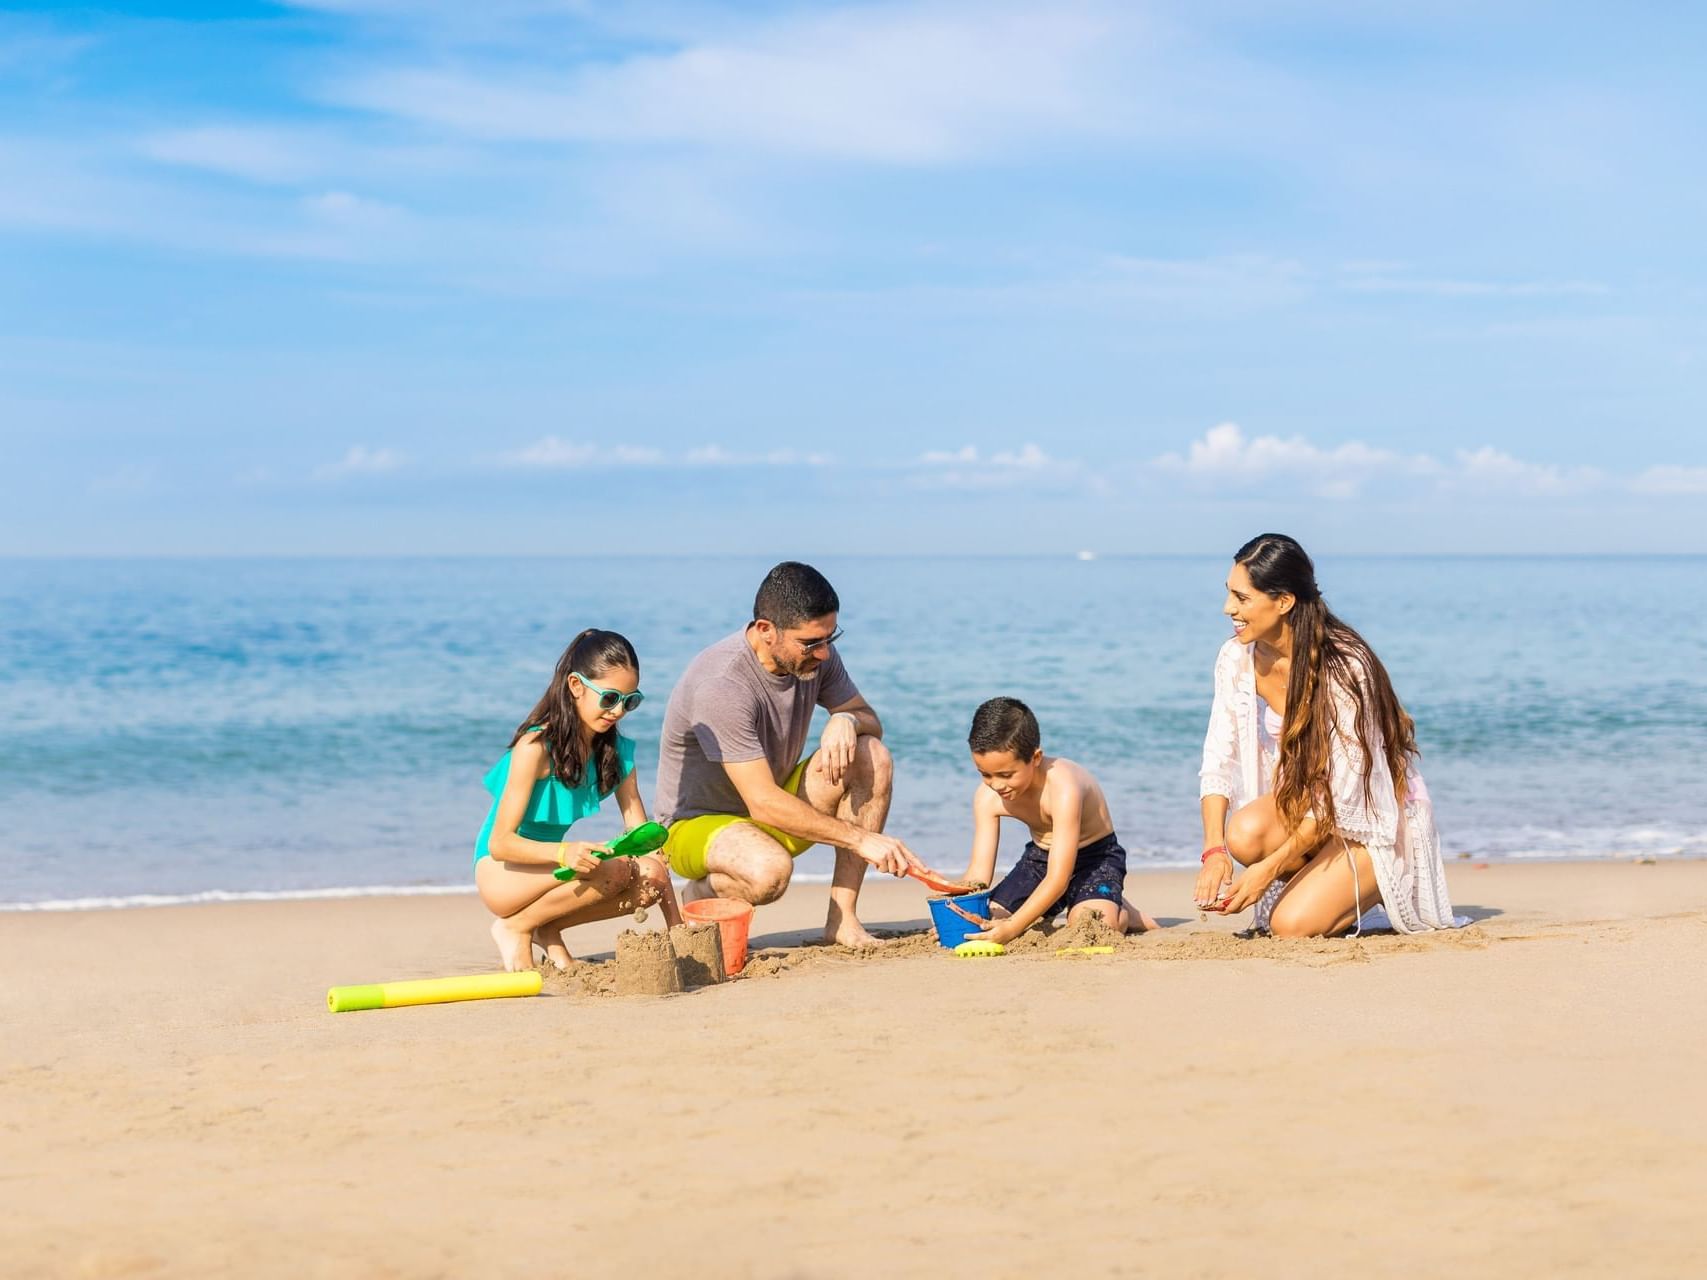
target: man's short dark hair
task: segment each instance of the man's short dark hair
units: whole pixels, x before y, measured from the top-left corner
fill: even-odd
[[[826,578],[811,566],[798,562],[782,562],[769,571],[756,593],[753,610],[754,620],[770,620],[780,631],[794,628],[807,621],[839,612],[839,598]]]
[[[1041,737],[1038,722],[1027,704],[1010,697],[998,697],[985,701],[975,712],[968,741],[972,752],[976,754],[1003,751],[1011,752],[1018,760],[1030,760],[1040,747]]]

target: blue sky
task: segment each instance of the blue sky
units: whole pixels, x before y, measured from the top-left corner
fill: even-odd
[[[1707,102],[1697,60],[1707,25],[1696,6],[1335,2],[743,4],[313,0],[294,4],[10,5],[0,27],[0,554],[743,552],[1206,552],[1279,527],[1328,552],[1707,551],[1707,189],[1699,175]]]

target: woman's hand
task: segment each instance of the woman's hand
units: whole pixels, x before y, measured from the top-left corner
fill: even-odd
[[[1224,849],[1208,856],[1204,861],[1196,882],[1194,898],[1197,907],[1206,909],[1214,907],[1221,896],[1222,889],[1234,876],[1234,861]]]
[[[1272,857],[1253,864],[1234,877],[1230,885],[1210,909],[1226,914],[1235,914],[1243,912],[1253,906],[1278,875],[1278,866]]]

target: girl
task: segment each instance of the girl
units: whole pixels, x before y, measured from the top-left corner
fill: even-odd
[[[1330,611],[1317,586],[1312,562],[1299,544],[1285,535],[1263,534],[1239,548],[1227,580],[1224,609],[1235,629],[1216,661],[1214,702],[1199,775],[1205,849],[1196,894],[1199,907],[1237,913],[1256,906],[1255,927],[1282,936],[1326,936],[1357,926],[1362,913],[1380,901],[1396,930],[1406,933],[1454,926],[1431,802],[1417,766],[1413,722],[1396,698],[1386,671],[1362,637]]]
[[[566,969],[570,958],[561,933],[570,925],[614,917],[659,902],[669,926],[681,923],[666,864],[659,855],[601,861],[592,853],[602,845],[563,839],[573,822],[598,811],[601,799],[614,793],[627,828],[647,821],[633,772],[634,742],[616,732],[617,722],[641,703],[637,654],[627,639],[613,632],[589,629],[576,636],[558,662],[552,683],[514,734],[509,749],[483,779],[495,800],[475,844],[475,879],[482,902],[496,916],[491,931],[506,971],[532,967],[532,944],[539,941],[553,965]],[[574,880],[559,882],[551,873],[565,865],[579,872]]]

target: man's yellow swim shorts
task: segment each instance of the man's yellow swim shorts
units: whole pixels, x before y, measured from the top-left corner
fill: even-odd
[[[669,838],[663,850],[673,871],[688,880],[703,879],[707,873],[706,857],[712,840],[724,828],[737,823],[746,823],[757,827],[778,842],[791,857],[797,857],[817,842],[788,834],[744,815],[722,814],[706,814],[676,821],[669,826]],[[783,784],[783,790],[798,797],[811,753],[799,761]]]

